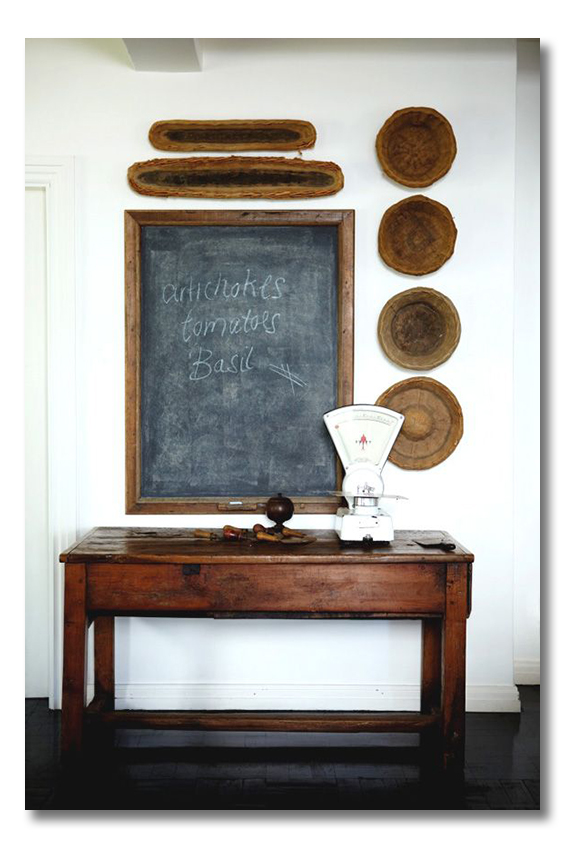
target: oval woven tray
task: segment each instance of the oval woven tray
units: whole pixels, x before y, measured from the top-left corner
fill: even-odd
[[[378,338],[384,352],[389,359],[398,365],[416,370],[424,370],[434,368],[449,359],[459,343],[461,328],[459,315],[452,301],[444,295],[431,288],[417,287],[405,291],[391,298],[382,309],[378,323]]]
[[[335,163],[323,161],[309,161],[298,158],[272,157],[205,157],[157,159],[133,164],[128,170],[128,178],[131,188],[143,195],[209,198],[255,198],[288,199],[310,198],[331,195],[341,190],[344,184],[343,172]]]
[[[381,166],[386,175],[397,182],[410,187],[422,187],[429,186],[447,173],[451,166],[456,154],[456,141],[451,125],[443,115],[432,108],[424,107],[410,107],[395,111],[383,125],[376,138],[376,151]]]
[[[197,120],[171,120],[154,122],[149,131],[149,140],[156,149],[171,151],[226,151],[283,150],[298,150],[312,147],[316,140],[316,130],[309,121],[284,119],[286,120],[219,120],[215,121]]]
[[[463,434],[463,414],[458,400],[446,386],[429,377],[415,377],[396,383],[379,396],[376,402],[377,405],[386,407],[404,415],[405,420],[388,459],[401,468],[413,470],[422,470],[432,468],[445,460],[455,449]]]
[[[430,273],[441,267],[453,254],[456,240],[457,232],[450,210],[440,203],[422,195],[414,195],[395,204],[385,211],[380,224],[378,236],[378,247],[379,253],[384,262],[393,269],[403,273],[418,276]]]

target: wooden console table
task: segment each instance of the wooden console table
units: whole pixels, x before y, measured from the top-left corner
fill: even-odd
[[[306,545],[271,543],[212,542],[194,539],[187,530],[139,528],[97,528],[60,555],[65,567],[64,656],[62,718],[62,755],[68,760],[81,754],[85,721],[113,726],[256,731],[419,732],[427,739],[437,740],[444,768],[464,766],[466,620],[471,610],[471,582],[473,555],[443,532],[399,531],[391,546],[342,546],[333,531],[317,532],[317,542]],[[114,616],[159,616],[255,618],[422,619],[421,711],[417,712],[260,711],[139,711],[114,709]],[[86,708],[87,627],[94,622],[95,696]],[[448,547],[422,547],[415,540],[425,543],[441,539]]]

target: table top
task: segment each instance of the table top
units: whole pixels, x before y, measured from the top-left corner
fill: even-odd
[[[206,540],[194,538],[190,528],[110,527],[99,527],[94,529],[60,555],[60,561],[68,563],[114,563],[118,564],[163,563],[232,563],[261,562],[274,564],[297,563],[362,563],[373,562],[397,564],[455,563],[471,563],[475,556],[444,531],[403,530],[395,531],[395,540],[389,544],[342,543],[335,532],[330,530],[310,530],[305,532],[316,537],[316,541],[308,544],[290,545],[277,542]],[[453,550],[447,551],[441,548],[423,547],[419,544],[441,542],[455,545]],[[221,534],[221,529],[212,529]]]

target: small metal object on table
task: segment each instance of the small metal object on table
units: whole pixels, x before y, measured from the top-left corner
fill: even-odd
[[[427,541],[420,541],[417,539],[413,541],[419,545],[424,548],[437,548],[444,551],[453,551],[456,547],[455,543],[447,541],[443,539]]]
[[[67,762],[81,755],[85,723],[115,727],[145,727],[255,731],[418,732],[433,745],[432,751],[440,755],[445,770],[464,766],[466,621],[471,609],[471,574],[474,556],[443,531],[398,531],[389,547],[366,545],[343,547],[333,531],[317,532],[317,540],[309,545],[287,546],[278,541],[266,546],[238,546],[229,541],[198,539],[183,529],[97,528],[61,555],[65,567],[64,653],[61,751]],[[147,615],[226,618],[422,619],[421,708],[419,712],[316,711],[142,711],[114,709],[114,617]],[[94,623],[95,698],[86,707],[87,630]]]

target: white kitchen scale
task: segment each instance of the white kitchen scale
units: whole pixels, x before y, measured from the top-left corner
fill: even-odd
[[[342,541],[389,542],[394,539],[393,521],[387,513],[379,508],[379,499],[384,498],[400,499],[404,497],[384,495],[382,470],[403,424],[404,415],[380,406],[359,404],[338,408],[325,414],[323,418],[345,470],[345,474],[342,484],[342,494],[348,504],[348,508],[339,508],[335,520],[335,529]]]

